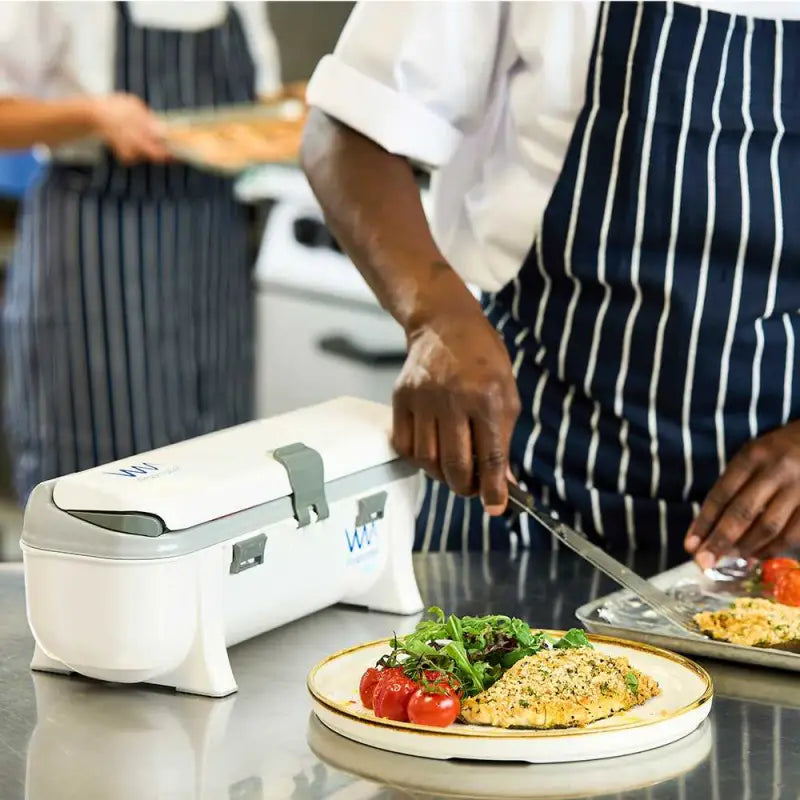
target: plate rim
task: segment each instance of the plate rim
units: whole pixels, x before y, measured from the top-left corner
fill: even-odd
[[[646,727],[674,720],[703,707],[713,699],[714,690],[712,676],[701,666],[694,661],[678,653],[644,643],[598,634],[588,634],[589,642],[610,645],[644,652],[667,660],[685,668],[705,682],[705,688],[700,697],[667,715],[655,720],[633,720],[610,729],[587,727],[548,729],[504,729],[487,726],[475,726],[461,731],[453,730],[454,725],[444,729],[374,717],[363,716],[338,703],[332,702],[321,695],[312,684],[318,672],[333,661],[361,650],[390,643],[392,636],[348,647],[334,653],[321,660],[309,671],[306,681],[306,687],[313,700],[329,711],[353,722],[401,732],[453,738],[492,738],[500,741],[539,738],[559,738],[625,731]],[[552,636],[565,635],[565,631],[538,628],[532,629]]]

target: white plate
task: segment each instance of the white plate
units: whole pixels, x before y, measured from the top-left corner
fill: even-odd
[[[652,787],[683,776],[709,758],[713,742],[713,720],[705,720],[696,731],[660,750],[656,759],[649,753],[634,754],[614,759],[589,761],[565,767],[561,764],[513,764],[492,762],[432,761],[373,749],[347,739],[331,731],[312,713],[309,720],[308,741],[310,749],[323,762],[336,769],[369,781],[397,788],[405,793],[421,793],[439,798],[468,798],[472,800],[532,800],[582,798],[614,795]]]
[[[712,682],[705,670],[682,656],[650,646],[592,635],[591,640],[600,652],[613,656],[626,656],[632,666],[655,679],[661,688],[661,694],[641,706],[582,728],[550,730],[508,730],[459,724],[442,729],[378,719],[360,704],[357,685],[363,672],[389,650],[388,640],[364,644],[330,656],[311,671],[307,682],[315,713],[328,728],[352,740],[381,749],[408,755],[438,759],[458,758],[497,761],[524,761],[534,763],[561,763],[613,757],[645,751],[671,743],[693,732],[710,713],[712,698]],[[549,632],[557,636],[562,632]]]

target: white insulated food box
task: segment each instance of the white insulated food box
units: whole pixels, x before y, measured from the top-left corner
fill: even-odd
[[[410,559],[419,476],[390,446],[391,410],[386,406],[352,398],[340,399],[203,436],[39,485],[32,494],[26,508],[22,538],[28,619],[36,643],[32,669],[80,674],[107,682],[163,684],[190,693],[224,697],[237,689],[226,652],[229,646],[341,601],[389,613],[413,614],[423,610]]]

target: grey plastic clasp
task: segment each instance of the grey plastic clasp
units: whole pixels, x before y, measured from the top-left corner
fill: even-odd
[[[301,443],[295,443],[276,449],[273,453],[273,457],[286,468],[292,490],[292,501],[295,514],[299,527],[311,525],[310,509],[314,509],[318,520],[326,519],[330,514],[325,493],[324,468],[322,458],[318,452]]]
[[[230,569],[230,574],[237,574],[251,568],[263,564],[265,549],[267,538],[265,534],[260,534],[246,540],[234,543],[232,550],[232,558]]]
[[[387,494],[385,490],[372,495],[358,500],[358,510],[355,524],[356,528],[359,528],[384,517]]]

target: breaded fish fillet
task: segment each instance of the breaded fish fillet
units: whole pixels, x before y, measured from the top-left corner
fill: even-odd
[[[461,719],[467,723],[507,728],[538,728],[581,727],[641,704],[660,693],[658,685],[653,679],[632,668],[626,658],[608,656],[590,647],[571,649],[546,650],[520,660],[486,691],[462,702]]]
[[[800,641],[800,608],[783,605],[761,598],[740,598],[735,600],[731,607],[715,612],[704,612],[696,614],[694,618],[701,630],[715,639],[746,646],[773,647]]]

